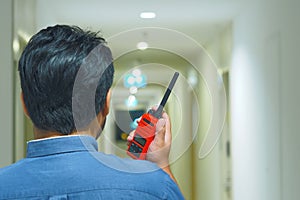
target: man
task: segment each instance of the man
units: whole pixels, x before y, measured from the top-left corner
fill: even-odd
[[[168,116],[165,112],[157,127],[156,136],[148,151],[147,161],[139,161],[128,159],[122,159],[112,155],[106,155],[97,151],[97,145],[96,141],[105,125],[106,117],[109,112],[110,90],[113,80],[114,71],[111,53],[103,38],[98,37],[96,33],[84,31],[77,27],[72,27],[65,25],[57,25],[42,30],[32,37],[22,54],[19,63],[19,69],[22,91],[21,99],[23,103],[24,111],[34,124],[34,134],[35,140],[28,142],[27,157],[10,166],[0,170],[0,199],[134,199],[138,198],[149,199],[184,199],[170,170],[168,160],[171,141],[171,128]],[[132,136],[127,139],[131,140]]]

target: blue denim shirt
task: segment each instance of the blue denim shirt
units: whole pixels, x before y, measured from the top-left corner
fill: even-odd
[[[62,199],[151,199],[184,199],[179,189],[166,173],[155,165],[147,161],[139,161],[128,159],[122,159],[113,155],[108,155],[98,152],[96,140],[92,137],[88,136],[64,136],[66,137],[51,138],[43,140],[36,140],[28,143],[27,152],[27,157],[7,167],[0,169],[0,199],[49,199],[53,200]]]

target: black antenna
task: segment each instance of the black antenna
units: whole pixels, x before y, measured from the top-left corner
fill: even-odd
[[[168,99],[177,79],[179,75],[179,73],[177,72],[175,72],[171,81],[169,84],[169,85],[163,97],[159,106],[155,112],[153,114],[156,118],[160,118],[162,114],[163,109]]]

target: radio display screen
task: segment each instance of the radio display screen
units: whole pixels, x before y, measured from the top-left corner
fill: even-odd
[[[137,133],[134,138],[134,140],[142,146],[144,146],[146,142],[146,139],[145,139],[139,135]]]

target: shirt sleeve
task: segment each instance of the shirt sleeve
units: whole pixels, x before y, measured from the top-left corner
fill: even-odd
[[[166,174],[166,178],[165,179],[167,188],[166,186],[166,194],[165,192],[166,199],[175,200],[184,200],[183,194],[181,192],[177,184],[170,178],[168,174]]]

